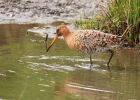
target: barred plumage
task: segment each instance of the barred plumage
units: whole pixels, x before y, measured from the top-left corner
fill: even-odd
[[[73,38],[71,42],[73,42],[74,46],[73,49],[74,49],[80,52],[87,54],[91,54],[93,53],[105,51],[119,46],[121,42],[121,40],[117,35],[113,35],[111,34],[105,33],[95,30],[79,30],[73,33],[72,34],[72,38]]]

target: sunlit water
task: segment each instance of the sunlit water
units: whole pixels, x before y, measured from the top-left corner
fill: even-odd
[[[45,51],[45,47],[44,38],[38,36],[34,34],[26,34],[26,30],[38,25],[34,24],[30,25],[15,25],[12,24],[8,25],[0,25],[0,100],[140,100],[140,50],[118,50],[115,55],[111,63],[111,73],[107,69],[106,63],[109,57],[109,53],[105,52],[106,53],[100,53],[93,55],[93,64],[91,72],[89,69],[89,57],[78,53],[71,50],[67,47],[62,39],[58,40],[57,42],[51,49],[48,53]]]

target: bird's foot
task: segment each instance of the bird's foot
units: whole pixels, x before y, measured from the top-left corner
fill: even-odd
[[[92,70],[92,64],[90,64],[90,70]]]
[[[109,64],[107,64],[108,69],[109,73],[111,70]]]

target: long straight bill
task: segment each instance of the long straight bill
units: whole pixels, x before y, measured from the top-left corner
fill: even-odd
[[[53,45],[58,38],[58,37],[57,33],[56,35],[52,41],[50,45],[47,50],[48,53],[49,50]]]

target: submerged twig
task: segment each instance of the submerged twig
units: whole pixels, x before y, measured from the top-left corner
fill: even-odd
[[[46,47],[46,53],[47,51],[47,46],[48,34],[46,33],[45,43]]]

